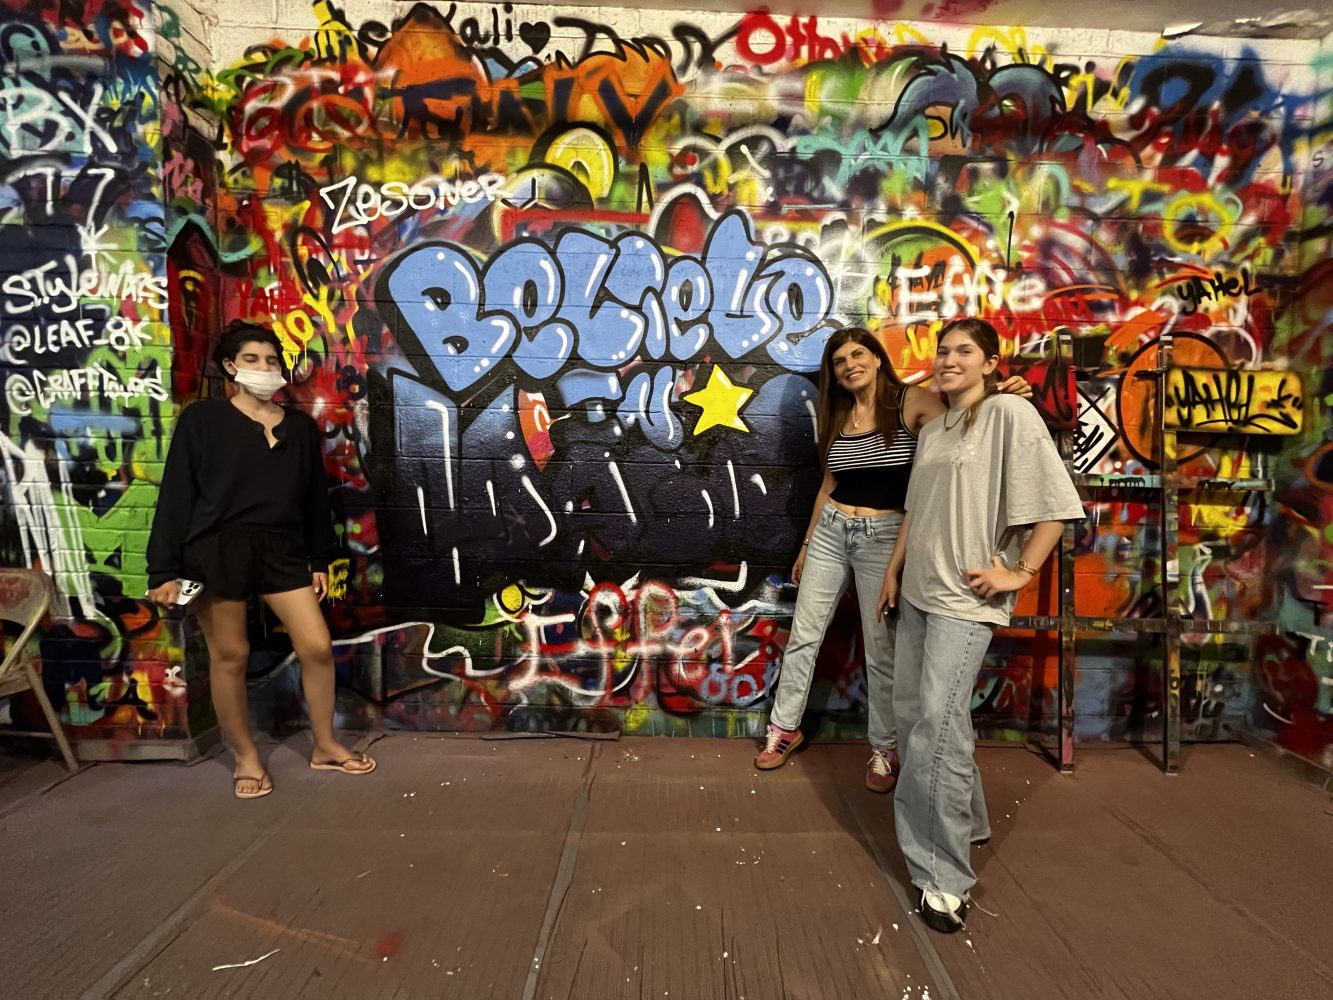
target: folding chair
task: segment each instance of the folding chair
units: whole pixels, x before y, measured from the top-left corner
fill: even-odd
[[[11,646],[0,667],[0,699],[27,690],[32,690],[40,704],[50,727],[50,733],[18,731],[0,728],[0,734],[53,739],[57,742],[67,767],[72,771],[78,770],[78,764],[63,730],[59,715],[53,707],[45,691],[39,674],[33,665],[32,658],[23,655],[29,640],[45,615],[52,597],[52,584],[48,575],[40,570],[0,567],[0,619],[21,625],[24,629]]]

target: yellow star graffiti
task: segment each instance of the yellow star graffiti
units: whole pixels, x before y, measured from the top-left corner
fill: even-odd
[[[720,367],[714,366],[706,387],[683,396],[685,401],[701,408],[702,412],[694,429],[696,436],[715,426],[730,427],[746,433],[750,430],[740,417],[740,411],[754,390],[733,384]]]

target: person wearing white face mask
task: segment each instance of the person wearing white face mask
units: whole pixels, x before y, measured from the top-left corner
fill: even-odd
[[[212,358],[238,390],[227,400],[200,400],[183,409],[175,428],[164,471],[147,550],[149,599],[166,608],[180,604],[182,579],[204,585],[192,606],[208,646],[211,694],[221,728],[235,755],[233,791],[239,799],[264,797],[274,789],[249,729],[245,671],[249,654],[246,601],[256,594],[273,610],[288,632],[299,660],[314,740],[311,767],[364,775],[375,769],[375,760],[344,748],[332,731],[335,691],[331,639],[318,604],[327,596],[329,562],[337,556],[324,471],[321,432],[310,415],[275,404],[272,397],[286,385],[280,342],[270,329],[239,322],[226,329]]]

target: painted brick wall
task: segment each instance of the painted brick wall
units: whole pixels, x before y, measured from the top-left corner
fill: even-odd
[[[44,684],[78,732],[110,739],[184,736],[189,729],[181,633],[145,608],[145,545],[168,436],[177,407],[172,394],[162,163],[161,87],[153,57],[155,30],[143,7],[113,2],[91,4],[76,17],[68,3],[0,3],[0,212],[0,318],[4,503],[0,511],[0,552],[6,565],[36,565],[52,573],[57,587],[56,617],[41,644]]]
[[[1277,473],[1282,487],[1276,498],[1277,508],[1269,523],[1270,573],[1275,582],[1271,614],[1280,624],[1279,636],[1261,642],[1254,670],[1257,695],[1252,720],[1254,728],[1299,754],[1333,770],[1333,619],[1330,615],[1330,545],[1333,541],[1333,440],[1328,413],[1333,400],[1333,168],[1333,36],[1324,37],[1314,61],[1318,74],[1316,112],[1310,124],[1309,167],[1295,229],[1299,252],[1294,309],[1283,319],[1283,334],[1273,351],[1294,368],[1310,373],[1308,387],[1315,416],[1308,431],[1286,451]]]
[[[427,728],[621,728],[640,733],[743,733],[760,728],[788,630],[794,590],[785,580],[818,482],[811,417],[819,352],[830,329],[855,322],[878,332],[903,378],[922,378],[940,325],[955,314],[984,314],[1002,331],[1007,367],[1028,377],[1053,428],[1075,428],[1079,470],[1147,476],[1157,467],[1142,379],[1167,331],[1186,360],[1206,366],[1327,364],[1327,183],[1319,45],[1012,27],[515,5],[244,1],[209,10],[169,8],[136,29],[157,56],[163,139],[141,139],[163,232],[134,231],[171,286],[170,324],[153,344],[176,347],[169,401],[154,401],[155,453],[178,406],[219,388],[203,359],[220,323],[240,316],[275,324],[297,373],[290,396],[325,426],[328,475],[348,558],[334,567],[343,721]],[[1185,730],[1194,739],[1224,738],[1262,718],[1315,758],[1331,744],[1309,649],[1329,631],[1327,504],[1327,406],[1309,380],[1305,432],[1292,439],[1202,439],[1185,459],[1192,474],[1275,476],[1278,494],[1193,494],[1181,515],[1180,601],[1198,618],[1281,618],[1282,631],[1259,650],[1208,639],[1186,649]],[[50,494],[8,493],[12,559],[47,562],[21,545],[23,518],[61,508],[101,522],[152,496],[155,468],[114,431],[115,464],[89,462],[82,423],[63,433],[53,411],[25,421],[8,395],[5,432],[14,449],[45,448]],[[1092,495],[1078,559],[1080,613],[1154,616],[1155,510],[1141,493]],[[1129,637],[1087,642],[1078,700],[1082,738],[1135,738],[1156,727],[1161,695],[1152,654]],[[1012,737],[1050,724],[1055,646],[1048,636],[999,638],[973,698],[982,735]],[[856,732],[865,700],[855,616],[844,606],[826,644],[814,700],[829,731]],[[280,725],[298,719],[294,673],[278,632],[256,630],[256,711]],[[1052,364],[1054,332],[1069,332],[1087,377],[1075,383]],[[124,570],[86,577],[96,593],[141,589]],[[69,409],[123,416],[124,409],[84,393]],[[106,640],[135,651],[153,642],[121,627]],[[1019,610],[1050,611],[1052,580]],[[109,627],[80,605],[70,628]],[[111,492],[99,501],[80,493],[85,477]],[[4,377],[25,375],[9,345]]]

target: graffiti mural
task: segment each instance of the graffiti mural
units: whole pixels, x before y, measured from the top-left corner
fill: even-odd
[[[1333,277],[1333,70],[1333,49],[1326,38],[1318,60],[1321,106],[1314,114],[1310,131],[1310,170],[1297,228],[1300,278],[1289,317],[1278,327],[1275,353],[1290,359],[1291,368],[1313,373],[1307,392],[1318,400],[1312,421],[1292,447],[1284,450],[1273,522],[1269,532],[1273,554],[1270,571],[1276,576],[1272,613],[1280,625],[1279,635],[1265,639],[1255,663],[1255,683],[1259,693],[1252,723],[1293,751],[1333,769],[1333,527],[1333,421],[1329,409],[1333,396],[1333,298],[1328,281]]]
[[[172,394],[164,215],[160,186],[161,94],[152,56],[155,29],[145,7],[111,0],[75,12],[79,4],[0,3],[0,308],[3,402],[0,432],[4,505],[0,539],[6,564],[35,566],[52,574],[58,591],[53,620],[41,644],[44,682],[55,705],[63,705],[75,736],[111,738],[183,737],[189,729],[182,637],[144,604],[144,543],[175,405]]]
[[[960,315],[984,315],[1001,331],[1005,367],[1025,376],[1054,432],[1068,434],[1075,469],[1146,482],[1159,464],[1153,370],[1165,336],[1175,363],[1193,370],[1268,369],[1248,384],[1239,374],[1197,377],[1172,385],[1172,408],[1191,428],[1182,471],[1205,479],[1273,477],[1275,493],[1193,492],[1184,498],[1179,565],[1155,556],[1157,512],[1151,491],[1098,487],[1078,534],[1079,613],[1140,618],[1159,616],[1161,573],[1179,573],[1181,608],[1196,619],[1277,617],[1282,630],[1253,651],[1206,635],[1188,639],[1187,730],[1197,739],[1231,736],[1262,716],[1309,753],[1329,745],[1327,685],[1306,672],[1329,638],[1326,391],[1304,373],[1327,369],[1327,69],[1314,42],[1284,42],[1280,57],[1220,40],[1139,38],[1132,51],[1102,54],[1062,47],[1062,32],[951,23],[985,18],[989,3],[933,5],[929,23],[505,4],[363,3],[355,22],[335,2],[316,0],[298,24],[248,26],[222,9],[212,57],[192,56],[187,12],[161,9],[158,36],[130,15],[111,16],[104,76],[84,61],[39,97],[25,75],[5,137],[42,161],[18,187],[6,229],[32,224],[46,191],[70,192],[98,211],[100,249],[138,202],[119,184],[139,185],[155,222],[134,228],[140,257],[55,248],[3,284],[6,310],[21,326],[6,336],[12,514],[49,526],[52,515],[21,497],[81,497],[90,459],[81,451],[38,472],[21,460],[42,442],[84,439],[49,422],[51,408],[94,397],[118,424],[106,424],[84,522],[123,508],[135,488],[151,491],[152,458],[180,404],[220,390],[204,359],[220,325],[255,319],[276,329],[295,375],[290,397],[325,428],[327,470],[346,558],[333,567],[333,613],[347,721],[433,728],[616,727],[636,732],[755,733],[765,718],[796,594],[786,576],[820,478],[813,444],[817,362],[829,332],[850,323],[873,330],[903,379],[924,381],[941,325]],[[1138,737],[1151,727],[1161,700],[1153,665],[1114,636],[1091,647],[1079,687],[1080,736]],[[1050,724],[1055,642],[1017,634],[998,641],[973,697],[980,725],[992,736]],[[833,731],[855,732],[866,700],[854,617],[842,616],[820,664],[817,696]],[[97,606],[104,586],[132,594],[127,569],[103,581],[87,560],[62,556],[62,593]],[[154,133],[126,148],[114,127],[126,119],[125,97],[141,62]],[[54,15],[10,14],[13,46],[71,46]],[[255,680],[287,706],[294,671],[277,638]],[[1019,612],[1050,612],[1054,581]],[[1283,438],[1223,433],[1281,423]]]

